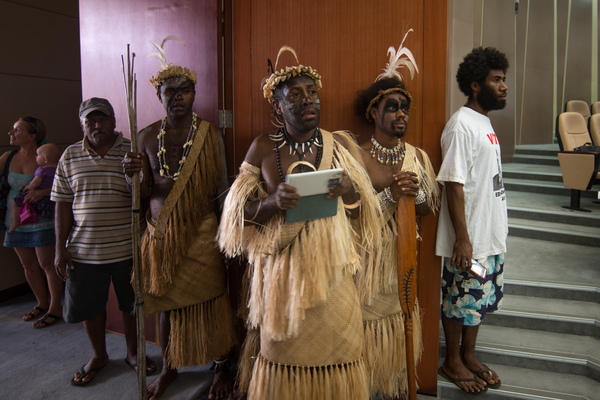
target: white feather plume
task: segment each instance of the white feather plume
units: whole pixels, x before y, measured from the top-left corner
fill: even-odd
[[[166,59],[164,48],[165,43],[170,40],[175,40],[179,42],[185,46],[185,44],[182,40],[175,36],[169,35],[162,40],[160,46],[150,39],[150,41],[158,51],[150,53],[147,57],[154,56],[159,60],[161,64],[162,69],[168,68],[169,64]]]
[[[402,81],[404,80],[402,75],[397,70],[402,67],[406,67],[410,71],[411,79],[414,79],[414,73],[419,71],[414,57],[412,53],[408,48],[404,47],[404,43],[409,33],[413,31],[413,29],[409,29],[406,33],[397,51],[394,46],[390,46],[387,53],[390,57],[390,61],[387,63],[383,73],[378,76],[375,81],[377,81],[385,78],[398,77]]]
[[[278,53],[274,68],[276,72],[277,70],[278,61],[280,56],[280,55],[286,51],[287,51],[291,52],[294,56],[296,60],[296,63],[299,63],[297,55],[294,49],[291,47],[287,45],[285,45],[281,47]]]

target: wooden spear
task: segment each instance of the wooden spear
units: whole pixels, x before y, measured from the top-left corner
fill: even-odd
[[[415,361],[413,333],[413,314],[416,298],[417,282],[416,284],[417,264],[416,219],[414,202],[412,198],[408,196],[403,196],[398,200],[397,209],[397,260],[398,282],[400,304],[405,316],[405,338],[407,365],[408,389],[409,400],[417,400]]]
[[[137,340],[137,371],[139,400],[147,400],[146,377],[145,327],[144,314],[144,298],[142,280],[140,242],[141,244],[140,222],[141,213],[140,204],[140,186],[139,173],[136,172],[132,178],[132,231],[133,253],[134,286],[136,303],[135,305]],[[131,140],[131,152],[137,153],[137,83],[136,76],[134,72],[134,62],[135,54],[129,50],[131,45],[127,44],[127,70],[125,70],[125,62],[122,55],[122,61],[123,73],[125,88],[130,136]]]

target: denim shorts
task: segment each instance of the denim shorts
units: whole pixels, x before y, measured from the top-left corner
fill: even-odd
[[[72,323],[86,321],[106,310],[106,306],[109,296],[110,283],[112,282],[118,301],[120,310],[129,313],[134,312],[135,294],[131,282],[131,274],[133,261],[131,259],[108,264],[88,264],[73,261],[74,270],[67,270],[68,278],[66,282],[63,311],[63,316],[66,321]]]
[[[14,231],[11,233],[5,232],[4,247],[18,248],[25,247],[41,247],[55,245],[55,235],[54,228],[37,231],[23,232]]]

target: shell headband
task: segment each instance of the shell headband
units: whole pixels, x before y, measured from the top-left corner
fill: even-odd
[[[314,80],[317,90],[322,89],[321,77],[316,70],[309,66],[304,66],[300,64],[298,66],[286,67],[276,72],[273,72],[269,78],[263,81],[263,96],[271,103],[273,99],[273,92],[280,84],[297,76],[307,76]],[[295,50],[288,46],[282,46],[278,53],[274,69],[276,70],[278,61],[280,56],[283,52],[288,51],[292,53],[298,64],[298,59]]]
[[[413,31],[413,29],[409,29],[406,33],[397,51],[393,46],[389,46],[387,54],[391,56],[389,61],[384,68],[384,72],[377,76],[374,82],[387,78],[398,78],[400,82],[404,82],[404,78],[397,69],[404,67],[408,68],[412,79],[414,78],[414,73],[419,71],[414,57],[411,51],[407,48],[403,46],[405,40],[409,33]],[[370,113],[371,110],[378,101],[383,97],[393,93],[402,93],[407,99],[408,103],[408,107],[410,107],[412,103],[412,97],[408,91],[400,87],[395,87],[384,90],[382,90],[370,101],[365,114],[367,120],[372,121]]]
[[[172,64],[167,62],[164,49],[165,43],[170,40],[176,40],[185,46],[185,42],[174,36],[168,36],[162,40],[160,46],[151,40],[150,41],[155,47],[158,50],[149,54],[148,57],[153,56],[159,59],[161,65],[161,69],[155,76],[151,77],[150,81],[157,91],[158,92],[162,84],[168,79],[176,77],[183,77],[189,80],[195,85],[197,81],[195,71],[191,71],[187,68]]]

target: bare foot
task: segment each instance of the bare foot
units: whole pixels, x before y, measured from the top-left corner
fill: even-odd
[[[217,365],[215,369],[215,373],[212,384],[210,388],[208,398],[217,400],[222,399],[227,399],[229,395],[233,389],[233,380],[231,376],[228,368]]]
[[[487,390],[485,381],[479,378],[462,364],[461,362],[459,366],[451,367],[445,362],[439,370],[446,375],[445,377],[464,391],[468,393],[475,392],[479,392]]]
[[[155,400],[159,399],[170,384],[177,378],[178,374],[177,369],[171,369],[163,368],[159,376],[152,382],[147,386],[147,390],[148,400]]]
[[[71,381],[72,384],[76,386],[83,386],[87,384],[92,381],[100,370],[107,365],[109,361],[108,357],[101,359],[93,358],[78,371],[74,375]]]

